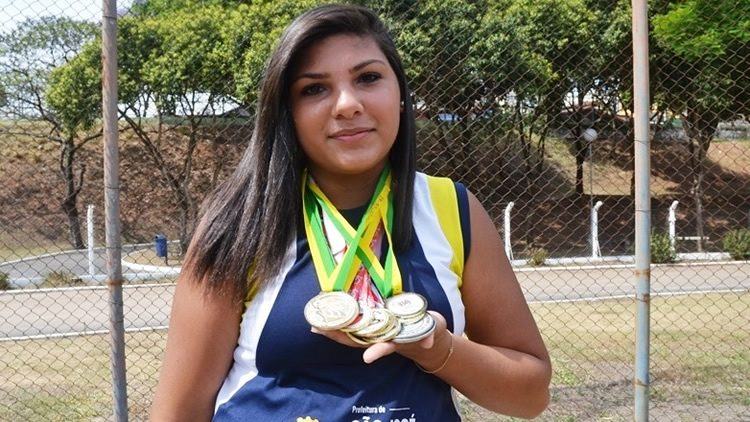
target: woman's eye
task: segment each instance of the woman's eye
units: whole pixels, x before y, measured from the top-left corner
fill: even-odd
[[[360,76],[360,80],[365,83],[371,83],[376,81],[380,79],[381,75],[377,73],[371,72],[373,73],[366,73]]]
[[[315,84],[304,87],[300,93],[304,96],[309,96],[318,94],[323,91],[324,88],[320,85],[318,84]]]

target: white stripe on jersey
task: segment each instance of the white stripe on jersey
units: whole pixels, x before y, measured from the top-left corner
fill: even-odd
[[[437,216],[433,207],[426,175],[418,172],[415,179],[414,198],[413,223],[417,237],[423,249],[426,260],[432,266],[451,307],[454,326],[453,330],[454,334],[460,335],[464,333],[465,323],[464,306],[458,286],[458,276],[451,270],[450,266],[453,253],[451,246],[442,230]]]
[[[285,255],[281,271],[272,281],[261,288],[251,302],[246,302],[246,306],[241,323],[238,344],[234,352],[234,363],[223,384],[218,394],[214,410],[214,414],[221,405],[230,400],[233,395],[244,385],[258,374],[256,363],[257,348],[262,332],[284,280],[296,260],[297,248],[297,242],[292,242]]]

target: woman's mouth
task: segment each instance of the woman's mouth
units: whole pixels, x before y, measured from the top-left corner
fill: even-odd
[[[360,140],[364,138],[374,131],[374,129],[366,129],[356,129],[341,131],[334,133],[329,137],[343,142],[351,142]]]

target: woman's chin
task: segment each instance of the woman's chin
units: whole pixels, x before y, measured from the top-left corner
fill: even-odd
[[[367,156],[347,156],[337,160],[329,166],[328,170],[332,173],[353,176],[382,170],[387,157],[384,158]]]

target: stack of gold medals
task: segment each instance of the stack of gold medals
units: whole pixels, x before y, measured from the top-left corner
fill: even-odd
[[[427,311],[427,302],[423,296],[410,292],[402,293],[402,281],[393,250],[389,245],[384,266],[373,251],[380,250],[381,241],[385,238],[391,243],[391,230],[393,222],[393,206],[390,191],[391,180],[390,171],[387,166],[380,177],[372,199],[356,231],[348,223],[309,176],[305,175],[302,188],[305,229],[321,291],[306,304],[304,311],[305,318],[312,326],[322,330],[340,330],[346,333],[351,340],[362,345],[391,341],[398,343],[416,342],[430,335],[435,329],[435,320]],[[333,253],[331,249],[339,249],[340,253]]]

